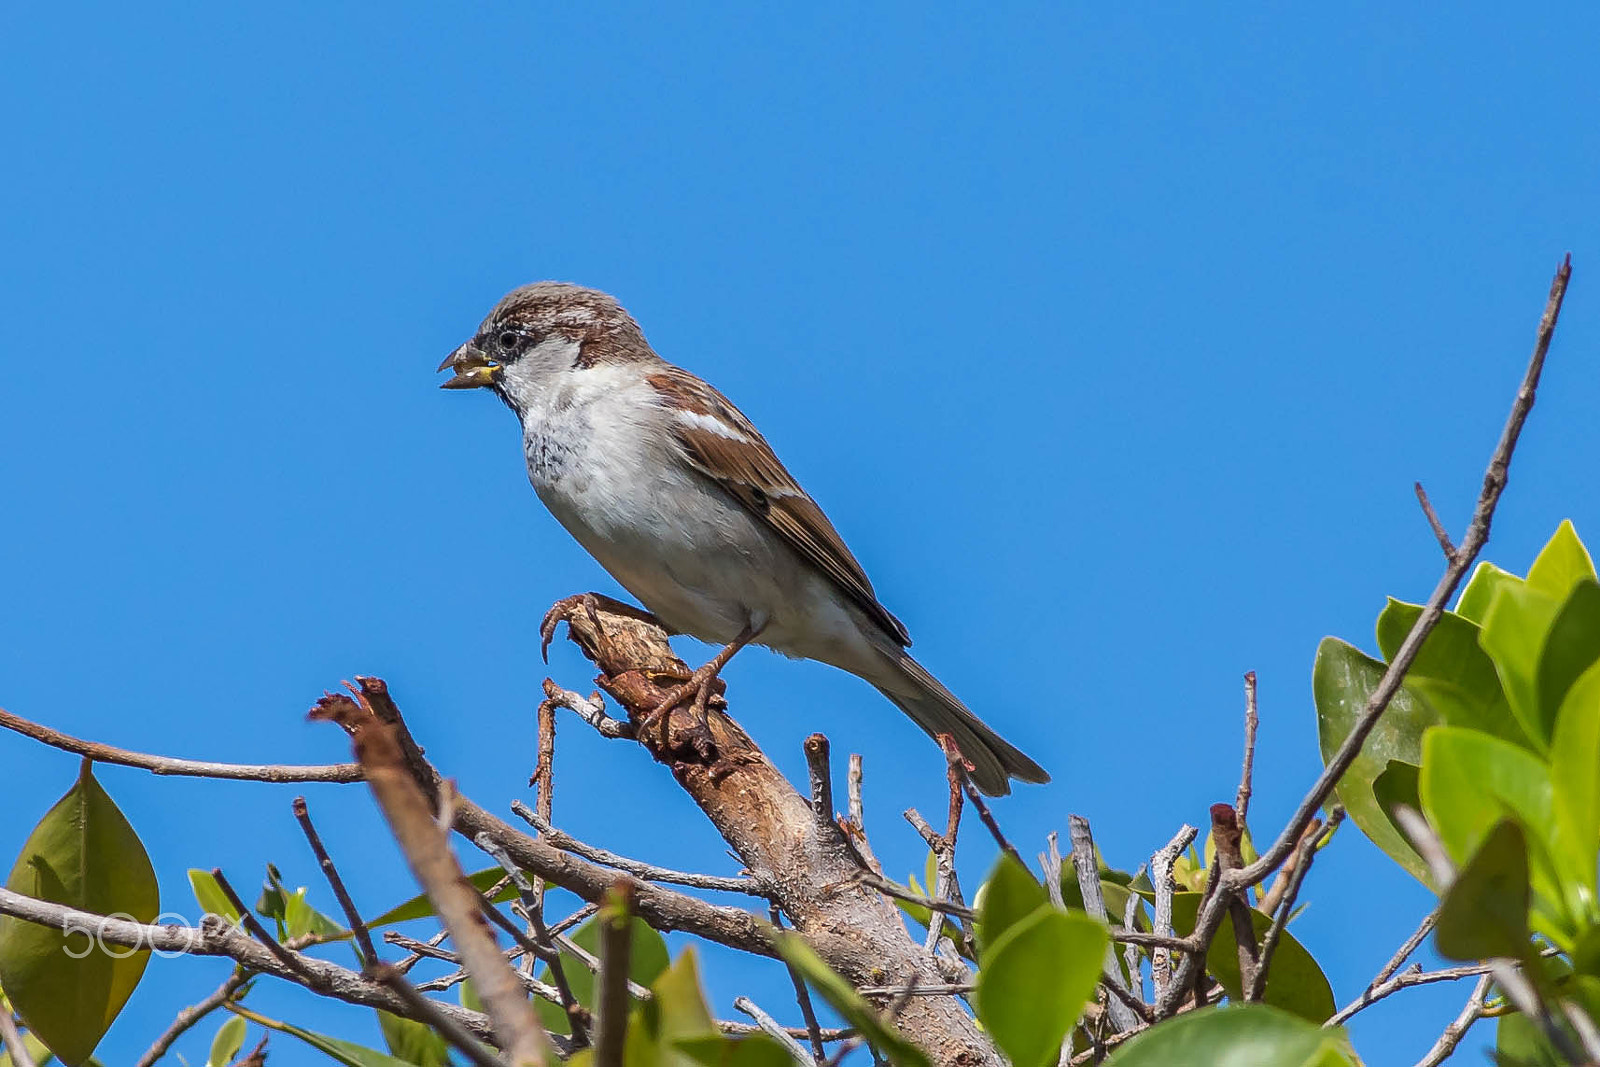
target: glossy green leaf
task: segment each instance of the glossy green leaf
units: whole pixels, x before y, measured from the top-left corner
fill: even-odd
[[[1553,804],[1553,786],[1548,765],[1527,750],[1476,731],[1440,726],[1429,731],[1424,740],[1420,792],[1423,810],[1449,855],[1458,866],[1467,862],[1504,816],[1514,815],[1527,830],[1532,888],[1535,894],[1534,917],[1536,928],[1567,947],[1575,935],[1560,874],[1551,853],[1551,844],[1559,839]]]
[[[92,929],[64,931],[9,917],[0,918],[0,979],[16,1011],[36,1035],[69,1067],[85,1062],[140,981],[149,953],[96,944]],[[146,851],[132,827],[92,774],[90,761],[84,760],[76,784],[48,812],[29,835],[5,885],[12,891],[103,915],[122,914],[150,924],[160,912],[158,885]]]
[[[1597,577],[1594,565],[1570,520],[1563,520],[1531,566],[1526,580],[1528,585],[1559,600],[1566,598],[1573,588],[1583,579],[1594,581]]]
[[[1391,760],[1420,765],[1422,731],[1438,722],[1437,712],[1403,688],[1396,694],[1335,791],[1354,823],[1377,846],[1424,884],[1431,884],[1427,866],[1386,816],[1373,792],[1373,783]],[[1325,763],[1351,732],[1384,672],[1384,665],[1337,638],[1325,638],[1319,647],[1313,673],[1313,688],[1317,710],[1320,746]]]
[[[1478,729],[1528,747],[1532,747],[1506,699],[1493,661],[1480,646],[1480,626],[1458,614],[1445,612],[1428,636],[1406,676],[1405,687],[1408,693],[1425,701],[1445,724]],[[1391,662],[1423,610],[1423,606],[1391,599],[1377,621],[1377,640],[1384,660]]]
[[[704,1067],[795,1067],[795,1062],[784,1048],[766,1034],[754,1034],[745,1037],[733,1038],[720,1035],[705,1035],[675,1039],[671,1046],[694,1064]]]
[[[1454,609],[1455,613],[1481,626],[1496,591],[1504,585],[1522,586],[1525,580],[1488,562],[1479,562],[1473,575],[1462,592]]]
[[[670,958],[664,937],[636,916],[632,921],[631,948],[629,958],[629,975],[631,980],[640,986],[649,987],[668,969]],[[562,949],[563,971],[577,1001],[592,1011],[597,1007],[595,1000],[595,976],[572,952]],[[562,1007],[541,999],[534,1002],[542,1022],[550,1032],[565,1034],[570,1033],[570,1024]],[[592,955],[599,954],[599,926],[597,918],[590,918],[572,933],[572,941]],[[549,968],[545,966],[539,974],[541,981],[550,982]]]
[[[1600,665],[1585,672],[1567,692],[1558,715],[1551,753],[1552,803],[1560,832],[1561,868],[1571,872],[1581,896],[1577,906],[1591,923],[1600,918],[1600,887],[1596,887],[1597,851],[1600,847]]]
[[[1394,818],[1395,809],[1402,806],[1417,810],[1421,807],[1419,791],[1420,770],[1418,766],[1397,760],[1390,760],[1385,769],[1373,782],[1373,793],[1379,805],[1396,829],[1401,829]]]
[[[1105,1067],[1179,1067],[1184,1064],[1211,1067],[1353,1067],[1358,1062],[1351,1052],[1347,1035],[1342,1028],[1326,1029],[1266,1005],[1247,1005],[1203,1009],[1163,1022],[1125,1044],[1104,1061]]]
[[[238,1015],[268,1029],[293,1036],[347,1067],[413,1067],[405,1061],[384,1052],[341,1039],[307,1030],[292,1024],[263,1016],[251,1010],[235,1005],[228,1008]]]
[[[1435,933],[1436,949],[1447,958],[1469,961],[1498,957],[1522,958],[1529,950],[1528,915],[1530,895],[1526,844],[1521,827],[1515,819],[1508,818],[1496,823],[1441,898]]]
[[[1537,687],[1541,722],[1548,725],[1552,738],[1562,703],[1568,691],[1586,671],[1600,659],[1600,584],[1592,579],[1584,579],[1577,584],[1561,607],[1545,639],[1538,664]]]
[[[247,1023],[244,1018],[234,1015],[221,1024],[214,1037],[208,1054],[207,1067],[229,1067],[239,1055],[246,1035]]]
[[[980,956],[1012,927],[1049,902],[1046,890],[1018,860],[1008,853],[1002,853],[982,888],[975,927]]]
[[[1553,723],[1542,714],[1538,691],[1539,663],[1545,640],[1561,607],[1561,601],[1531,586],[1502,583],[1491,601],[1480,632],[1480,645],[1493,661],[1512,711],[1527,736],[1541,752],[1547,751]]]
[[[301,887],[285,897],[285,926],[289,938],[299,938],[311,934],[322,940],[329,940],[350,936],[347,929],[310,905],[307,899],[307,887]]]
[[[197,903],[204,914],[216,915],[236,923],[240,918],[238,911],[226,897],[212,873],[202,869],[189,869],[188,878]]]
[[[435,913],[427,894],[420,894],[381,914],[367,924],[372,929],[431,916]],[[467,878],[480,892],[487,893],[504,877],[505,871],[498,866],[471,873]],[[497,904],[517,898],[515,886],[507,886],[491,899]]]
[[[1269,969],[1263,1000],[1267,1004],[1314,1023],[1322,1023],[1334,1014],[1336,1007],[1330,983],[1311,953],[1286,929],[1282,934]],[[1225,912],[1222,923],[1207,953],[1207,969],[1234,1001],[1242,1000],[1243,991],[1231,914]],[[1173,927],[1178,936],[1186,937],[1193,933],[1203,893],[1181,892],[1173,896]],[[1259,945],[1270,927],[1272,918],[1251,907],[1250,914],[1255,940]]]
[[[868,1002],[842,977],[833,971],[797,934],[785,933],[776,938],[775,946],[780,955],[792,967],[851,1025],[857,1028],[870,1044],[898,1067],[928,1067],[928,1062],[923,1053],[882,1020],[875,1008]]]
[[[380,1028],[389,1052],[398,1058],[419,1067],[449,1067],[449,1045],[427,1025],[378,1010]]]
[[[1106,927],[1085,915],[1068,913],[1047,905],[1011,926],[986,946],[974,997],[974,1007],[981,1023],[1014,1067],[1040,1067],[1057,1062],[1063,1037],[1079,1018],[1099,979],[1108,939]]]

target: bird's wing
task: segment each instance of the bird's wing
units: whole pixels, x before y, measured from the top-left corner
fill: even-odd
[[[902,624],[878,602],[868,577],[818,505],[802,489],[749,420],[720,392],[686,371],[668,365],[646,379],[658,393],[663,407],[672,414],[672,426],[690,464],[721,486],[826,576],[893,639],[908,646],[911,639]]]

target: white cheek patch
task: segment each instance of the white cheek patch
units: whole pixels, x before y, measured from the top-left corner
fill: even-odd
[[[673,411],[673,417],[687,426],[707,432],[726,439],[748,443],[750,438],[735,427],[714,416],[698,412],[680,409]]]

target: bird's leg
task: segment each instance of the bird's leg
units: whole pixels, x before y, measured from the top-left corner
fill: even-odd
[[[763,628],[748,623],[735,638],[704,665],[694,671],[689,680],[673,688],[663,700],[643,717],[639,727],[641,736],[659,721],[659,745],[664,749],[669,746],[668,728],[670,712],[692,698],[690,709],[695,720],[696,746],[703,758],[709,759],[711,755],[708,704],[712,688],[721,671],[736,654],[758,636]]]

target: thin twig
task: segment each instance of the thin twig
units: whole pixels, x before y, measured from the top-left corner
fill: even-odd
[[[1077,815],[1068,815],[1069,836],[1072,846],[1071,857],[1082,896],[1084,911],[1104,923],[1108,918],[1092,834],[1087,819]],[[1120,976],[1118,957],[1113,942],[1108,940],[1103,963],[1103,983],[1113,996],[1106,1005],[1111,1022],[1117,1032],[1124,1032],[1140,1027],[1141,1017],[1128,1001],[1131,997]]]
[[[251,972],[243,968],[236,968],[216,990],[200,1001],[179,1011],[169,1027],[137,1061],[135,1067],[152,1067],[170,1048],[175,1041],[212,1012],[234,997],[251,977]],[[17,1067],[22,1067],[22,1063],[14,1057]]]
[[[360,951],[365,965],[377,964],[378,958],[370,934],[311,820],[305,798],[301,795],[293,800],[293,812],[344,914]]]
[[[796,1063],[802,1067],[814,1067],[817,1062],[807,1051],[776,1019],[753,1003],[748,996],[739,996],[732,1002],[735,1009],[751,1017],[762,1031],[778,1042]]]
[[[958,777],[964,793],[988,831],[1002,850],[1009,854],[1022,866],[1026,865],[1016,848],[1009,842],[995,819],[982,795],[977,789],[967,769],[966,764],[953,744],[947,746],[947,761]]]
[[[1061,886],[1064,865],[1062,856],[1059,850],[1059,833],[1053,830],[1046,835],[1047,851],[1041,857],[1045,875],[1045,887],[1050,900],[1055,907],[1064,908],[1065,904]]]
[[[796,968],[785,960],[786,969],[794,989],[796,1001],[805,1023],[805,1032],[811,1044],[815,1063],[825,1063],[827,1056],[820,1025],[806,983]],[[774,902],[769,909],[769,917],[774,927],[780,929],[784,927],[781,910]],[[858,757],[853,759],[853,763],[857,761]]]
[[[1421,482],[1414,482],[1414,490],[1429,525],[1440,545],[1447,560],[1452,560],[1457,551],[1448,533],[1439,518]]]
[[[573,691],[560,687],[548,677],[542,686],[551,707],[563,707],[575,712],[603,736],[613,739],[635,739],[636,732],[631,722],[606,714],[602,694],[597,691],[586,699]]]
[[[624,857],[578,840],[553,827],[550,823],[522,802],[514,800],[511,804],[512,811],[535,828],[551,846],[614,869],[625,872],[643,881],[668,883],[703,889],[741,893],[754,896],[766,896],[764,888],[754,878],[718,876],[673,870]]]
[[[1298,894],[1311,865],[1320,842],[1329,840],[1346,814],[1343,806],[1336,806],[1331,813],[1326,829],[1320,834],[1303,839],[1295,855],[1294,869],[1281,902],[1276,909],[1272,923],[1261,945],[1258,965],[1250,984],[1244,988],[1244,1000],[1249,1001],[1261,1000],[1265,994],[1271,962],[1289,918],[1293,912]]]
[[[4,1049],[9,1055],[11,1067],[37,1067],[11,1012],[6,1006],[0,1004],[0,1049]]]
[[[1224,888],[1220,884],[1227,872],[1243,868],[1242,846],[1243,824],[1239,821],[1236,809],[1220,802],[1211,806],[1212,836],[1216,851],[1215,863],[1219,877],[1218,892],[1228,897],[1227,904],[1234,931],[1242,989],[1255,988],[1260,957],[1260,949],[1256,942],[1250,906],[1244,889],[1232,890]]]
[[[504,1067],[503,1063],[454,1020],[442,1012],[434,1001],[422,995],[399,970],[390,965],[374,962],[367,968],[374,979],[392,990],[413,1012],[414,1016],[436,1031],[440,1037],[462,1053],[477,1067]]]
[[[1132,991],[1143,1004],[1144,990],[1144,982],[1139,947],[1130,943],[1125,943],[1124,960]],[[1123,918],[1123,928],[1134,929],[1139,906],[1142,898],[1137,892],[1128,891]],[[1142,864],[1135,873],[1132,881],[1137,882],[1146,869]]]
[[[1291,853],[1283,865],[1278,871],[1271,884],[1259,899],[1258,907],[1265,913],[1273,915],[1295,876],[1303,849],[1308,841],[1319,840],[1324,829],[1321,818],[1315,818],[1307,826],[1295,851]]]
[[[1427,971],[1423,970],[1420,964],[1414,964],[1366,991],[1357,999],[1334,1014],[1324,1025],[1331,1026],[1342,1025],[1355,1015],[1376,1003],[1401,990],[1418,986],[1457,981],[1465,978],[1491,974],[1497,965],[1489,962]]]
[[[292,765],[246,765],[192,760],[141,753],[74,737],[0,709],[0,728],[9,729],[47,745],[101,762],[142,769],[155,774],[278,783],[326,782],[345,783],[361,781],[362,774],[358,764],[296,766]]]
[[[1485,1002],[1488,996],[1494,979],[1486,973],[1479,981],[1460,1014],[1447,1027],[1430,1051],[1417,1063],[1416,1067],[1437,1067],[1452,1055],[1470,1027],[1483,1015]]]
[[[1571,273],[1570,255],[1556,272],[1539,326],[1534,349],[1501,436],[1485,472],[1484,483],[1467,532],[1425,606],[1371,694],[1356,723],[1305,796],[1274,843],[1252,864],[1227,874],[1223,890],[1206,902],[1197,919],[1195,937],[1205,946],[1213,939],[1235,890],[1259,883],[1289,857],[1307,826],[1344,775],[1393,699],[1429,633],[1441,618],[1445,606],[1488,539],[1493,516],[1507,482],[1510,462],[1534,399]],[[1176,1011],[1182,993],[1190,984],[1201,959],[1188,955],[1179,966],[1177,980],[1158,1004],[1158,1016],[1166,1018]]]
[[[251,909],[247,907],[220,868],[212,868],[212,876],[247,930],[287,967],[303,975],[307,974],[305,962],[300,955],[288,949],[269,933],[256,917]]]
[[[548,699],[540,704],[538,710],[538,732],[535,773],[529,785],[537,785],[536,809],[548,824],[553,818],[553,782],[556,728],[555,701]],[[546,883],[543,878],[535,878],[532,884],[535,907],[542,919]]]
[[[1156,895],[1152,933],[1165,937],[1171,935],[1174,894],[1176,886],[1172,878],[1172,870],[1177,858],[1197,836],[1197,828],[1184,823],[1169,843],[1152,855],[1150,865],[1151,877]],[[1154,992],[1158,1003],[1164,1000],[1171,975],[1171,952],[1166,946],[1156,946],[1152,952],[1151,967]]]
[[[853,753],[849,758],[847,781],[848,805],[846,822],[844,828],[852,846],[867,867],[880,875],[882,868],[873,851],[867,838],[864,822],[863,788],[864,780],[862,755]]]
[[[1244,727],[1244,752],[1240,782],[1236,795],[1235,808],[1240,825],[1245,825],[1252,792],[1253,769],[1259,720],[1257,701],[1257,680],[1256,671],[1245,672],[1244,679],[1246,701]]]
[[[546,963],[562,1007],[568,1017],[573,1036],[581,1044],[588,1044],[588,1015],[578,1002],[566,975],[560,952],[552,942],[542,918],[542,902],[524,873],[516,866],[505,849],[486,834],[478,834],[473,842],[497,861],[515,886],[523,907],[522,913],[532,932],[526,937],[533,950],[525,960],[535,955]],[[516,929],[494,907],[486,896],[481,902],[486,915],[509,930]]]
[[[810,796],[813,815],[819,827],[826,827],[829,832],[837,829],[834,819],[833,797],[830,764],[830,745],[826,736],[820,733],[813,733],[803,742],[803,749],[808,768],[810,783]]]
[[[1378,973],[1368,987],[1369,991],[1384,982],[1397,971],[1422,943],[1435,926],[1439,915],[1439,910],[1437,905],[1421,922],[1417,928]]]
[[[556,1050],[524,992],[519,974],[508,964],[482,920],[481,896],[465,876],[451,848],[447,830],[438,824],[427,798],[413,774],[399,729],[374,712],[373,699],[388,699],[380,681],[360,678],[361,688],[352,690],[356,700],[345,697],[326,697],[312,713],[315,718],[335,721],[351,735],[369,786],[415,878],[421,884],[452,941],[492,1021],[498,1041],[512,1065],[547,1065],[556,1059]]]

